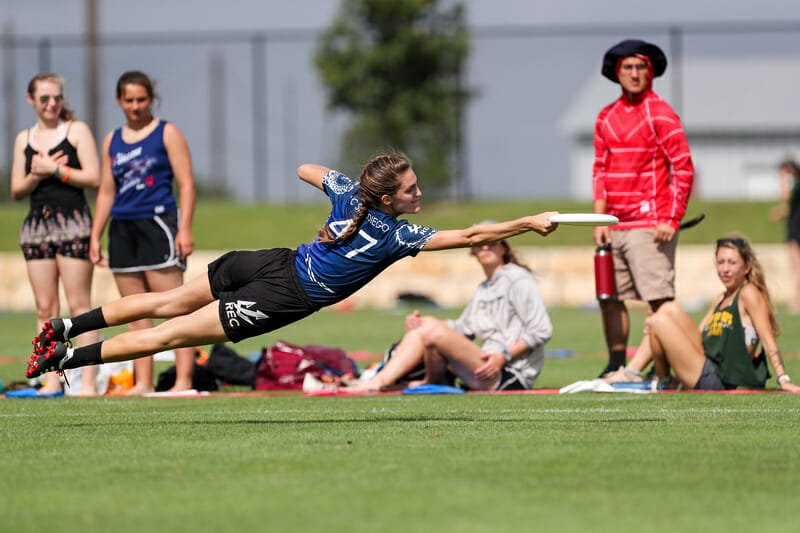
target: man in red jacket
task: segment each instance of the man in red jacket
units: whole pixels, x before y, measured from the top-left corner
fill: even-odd
[[[679,118],[670,105],[652,90],[652,80],[665,72],[667,60],[661,49],[653,44],[638,40],[624,40],[608,50],[604,56],[602,74],[610,80],[621,85],[622,96],[599,112],[595,126],[595,159],[593,173],[593,212],[611,214],[619,218],[620,223],[612,227],[595,227],[593,236],[596,246],[610,242],[614,262],[616,297],[601,301],[604,331],[609,351],[609,362],[603,373],[615,370],[624,364],[630,324],[625,301],[635,299],[647,301],[654,312],[665,302],[674,299],[674,264],[678,227],[685,212],[694,173],[689,147]]]

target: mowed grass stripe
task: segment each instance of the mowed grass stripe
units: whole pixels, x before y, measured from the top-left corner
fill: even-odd
[[[177,399],[93,399],[0,402],[2,447],[0,469],[13,483],[0,487],[4,524],[9,530],[144,531],[274,530],[279,531],[502,531],[525,528],[546,531],[673,531],[677,530],[730,531],[757,527],[763,531],[779,531],[793,523],[792,499],[796,485],[798,397],[779,394],[744,395],[678,394],[664,395],[584,394],[541,396],[530,395],[324,398],[284,397]],[[47,502],[49,513],[28,507],[31,500]]]

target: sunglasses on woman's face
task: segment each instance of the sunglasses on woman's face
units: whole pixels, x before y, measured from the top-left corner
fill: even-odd
[[[40,95],[39,98],[39,102],[44,105],[45,105],[52,99],[56,102],[54,103],[59,103],[63,100],[63,96],[62,94],[58,94],[56,95]]]

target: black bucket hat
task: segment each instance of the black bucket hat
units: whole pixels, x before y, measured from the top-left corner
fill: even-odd
[[[650,60],[654,73],[654,77],[659,77],[665,72],[667,64],[667,59],[663,51],[656,45],[641,40],[631,39],[620,41],[605,53],[603,60],[602,71],[603,76],[616,83],[619,83],[616,68],[619,61],[624,58],[639,55],[645,56]]]

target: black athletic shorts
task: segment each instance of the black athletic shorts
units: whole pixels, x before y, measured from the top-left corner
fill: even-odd
[[[232,342],[238,342],[244,339],[272,331],[308,316],[319,309],[310,299],[300,285],[295,268],[295,251],[283,248],[255,251],[235,251],[226,253],[208,265],[208,273],[211,292],[215,299],[219,299],[219,316],[225,333]]]
[[[498,386],[493,390],[500,391],[521,390],[525,390],[527,389],[521,379],[517,372],[508,365],[505,365],[502,369],[498,384]]]
[[[176,211],[146,219],[132,220],[120,220],[112,219],[109,228],[109,266],[111,271],[117,273],[128,273],[155,270],[176,266],[182,270],[186,270],[186,262],[180,258],[175,249],[175,237],[177,233],[178,221],[178,215]]]

